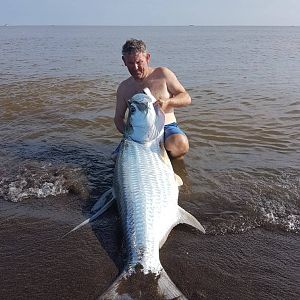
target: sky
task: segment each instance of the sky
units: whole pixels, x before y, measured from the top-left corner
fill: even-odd
[[[28,0],[0,0],[0,26],[5,24],[12,25],[98,25],[161,26],[186,25],[216,26],[247,25],[262,26],[300,26],[300,0],[150,0],[146,1],[140,0]]]

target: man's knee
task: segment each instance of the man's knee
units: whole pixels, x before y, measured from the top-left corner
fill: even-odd
[[[181,157],[187,153],[189,149],[189,144],[188,140],[186,136],[181,134],[176,134],[169,136],[165,141],[165,147],[166,149],[170,154],[173,158],[177,158]]]

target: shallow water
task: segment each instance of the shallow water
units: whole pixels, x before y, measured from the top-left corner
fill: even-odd
[[[120,48],[125,39],[133,36],[145,39],[151,49],[153,65],[165,65],[173,69],[192,97],[192,105],[177,111],[177,118],[189,137],[190,149],[183,163],[174,162],[174,168],[184,181],[179,200],[181,205],[197,217],[207,230],[205,237],[186,226],[178,226],[171,234],[161,253],[162,263],[169,275],[189,299],[298,299],[300,295],[299,285],[300,271],[299,239],[300,219],[300,86],[299,27],[57,27],[0,27],[0,154],[1,250],[0,267],[4,275],[0,290],[1,299],[94,299],[106,289],[116,276],[120,267],[120,229],[116,212],[114,208],[93,225],[63,239],[59,238],[87,216],[89,209],[101,194],[111,186],[113,165],[109,155],[121,138],[112,124],[117,84],[128,75],[120,59]]]

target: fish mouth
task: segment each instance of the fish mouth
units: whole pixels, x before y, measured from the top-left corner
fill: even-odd
[[[124,137],[132,140],[139,143],[146,143],[154,140],[163,135],[163,133],[165,118],[164,114],[159,106],[155,105],[156,100],[147,87],[141,92],[137,93],[131,97],[128,101],[128,111],[129,111],[126,125]]]

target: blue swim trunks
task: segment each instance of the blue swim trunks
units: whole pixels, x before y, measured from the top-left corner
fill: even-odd
[[[164,140],[165,140],[170,136],[174,134],[179,134],[186,135],[180,128],[176,122],[174,122],[169,124],[168,124],[164,126]]]

